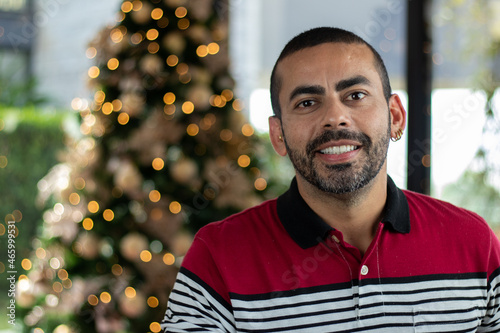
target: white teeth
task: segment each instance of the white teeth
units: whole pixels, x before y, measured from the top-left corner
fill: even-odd
[[[358,146],[350,145],[344,145],[342,146],[335,146],[326,148],[322,150],[321,149],[321,153],[326,154],[340,154],[352,151],[358,148],[356,147]]]

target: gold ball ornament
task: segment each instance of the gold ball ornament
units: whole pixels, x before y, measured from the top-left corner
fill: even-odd
[[[131,261],[140,260],[140,253],[144,250],[148,249],[148,241],[146,236],[136,232],[132,232],[123,237],[120,243],[120,253],[127,259]]]
[[[231,112],[229,116],[230,119],[229,120],[231,128],[240,128],[245,124],[247,123],[247,119],[243,113],[241,112]]]
[[[26,288],[20,288],[19,284],[21,283],[18,280],[16,298],[16,303],[22,307],[26,308],[30,307],[34,305],[36,300],[35,296],[32,291],[32,287]],[[27,281],[23,283],[31,283],[29,284],[33,283]]]
[[[143,95],[136,92],[130,92],[121,96],[122,106],[122,111],[126,113],[131,117],[137,116],[141,114],[143,110],[145,103],[145,99]]]
[[[196,110],[206,110],[210,108],[210,98],[214,92],[206,85],[198,84],[190,88],[187,94],[187,99],[191,101],[194,105]]]
[[[180,33],[176,32],[173,32],[165,36],[163,40],[163,44],[168,50],[174,54],[179,55],[183,52],[186,46],[186,42],[184,38]]]
[[[219,22],[212,26],[212,35],[214,40],[217,41],[221,41],[229,39],[228,38],[229,32],[228,25],[223,22]]]
[[[192,0],[189,2],[189,6],[188,8],[191,15],[191,16],[197,20],[202,21],[206,21],[210,16],[213,11],[212,9],[213,5],[213,0]],[[228,4],[222,3],[222,6],[229,6]],[[229,10],[229,8],[222,8],[222,10]]]
[[[211,84],[213,80],[213,75],[206,69],[202,67],[195,66],[191,66],[190,71],[192,75],[193,82],[196,82],[197,84],[206,85],[211,85]]]
[[[142,315],[146,310],[146,298],[144,294],[140,291],[136,291],[135,296],[129,297],[125,295],[121,296],[119,300],[119,307],[122,313],[131,318],[136,318]]]
[[[180,231],[172,241],[171,243],[171,247],[172,251],[177,257],[185,255],[190,247],[192,243],[193,239],[192,235],[184,231]]]
[[[196,43],[201,44],[207,44],[213,41],[211,35],[210,30],[205,27],[204,25],[197,24],[191,26],[187,33],[188,33],[189,37]]]
[[[173,178],[178,182],[182,184],[187,184],[195,180],[198,175],[198,167],[195,162],[191,159],[187,158],[182,158],[176,162],[171,165],[170,171]]]
[[[173,8],[180,7],[178,6],[183,6],[186,2],[186,0],[164,0],[165,3],[169,6]]]
[[[81,232],[76,241],[74,246],[75,252],[83,258],[89,260],[97,258],[99,254],[99,239],[94,233],[90,232]]]
[[[161,71],[163,67],[163,63],[160,57],[156,55],[150,54],[144,56],[141,60],[139,64],[140,69],[144,72],[150,74],[155,74]]]
[[[139,73],[134,72],[132,75],[128,75],[124,77],[121,78],[118,86],[119,90],[123,91],[122,96],[120,96],[120,100],[122,99],[124,95],[131,91],[137,91],[141,89],[142,87],[142,83],[141,74]],[[137,66],[137,62],[133,62],[133,67]],[[124,62],[127,63],[127,61]]]
[[[131,161],[127,160],[123,160],[121,165],[116,171],[114,178],[114,182],[117,187],[121,189],[128,194],[136,194],[137,190],[139,192],[142,185],[142,177],[138,169]]]
[[[153,9],[154,9],[150,3],[146,2],[142,2],[142,7],[140,10],[131,12],[132,19],[137,23],[142,25],[148,23],[151,19],[151,13]]]
[[[61,324],[54,329],[53,333],[75,333],[75,331],[68,326],[69,325]]]

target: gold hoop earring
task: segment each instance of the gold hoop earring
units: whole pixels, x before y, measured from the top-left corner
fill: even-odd
[[[402,137],[403,136],[403,132],[402,129],[400,129],[396,132],[395,137],[391,137],[391,141],[395,142],[399,141]]]
[[[283,137],[281,135],[278,137],[279,141],[283,142]]]

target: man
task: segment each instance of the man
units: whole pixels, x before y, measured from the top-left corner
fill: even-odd
[[[288,191],[277,198],[201,229],[183,262],[162,326],[168,332],[207,331],[236,332],[500,332],[499,296],[500,248],[498,240],[482,218],[473,213],[423,195],[398,189],[387,175],[386,155],[390,139],[399,139],[405,126],[406,114],[397,95],[392,94],[385,67],[378,53],[364,41],[352,33],[337,28],[316,28],[298,35],[286,45],[275,65],[271,80],[271,98],[275,114],[269,121],[271,142],[280,156],[288,155],[297,173]]]

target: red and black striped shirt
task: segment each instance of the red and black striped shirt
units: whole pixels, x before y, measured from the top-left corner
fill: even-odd
[[[500,332],[499,294],[500,248],[498,240],[484,220],[474,213],[417,193],[399,190],[389,177],[387,199],[384,217],[378,226],[376,235],[363,257],[357,249],[343,241],[342,233],[331,228],[310,209],[300,195],[295,180],[288,191],[279,197],[202,228],[197,234],[193,244],[183,262],[162,325],[165,332],[190,332],[209,331],[232,332],[484,332]]]

